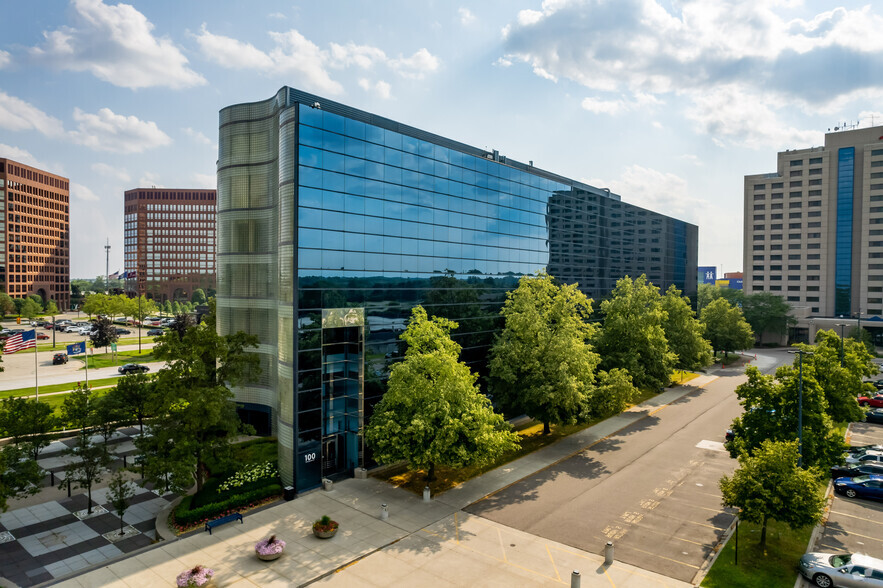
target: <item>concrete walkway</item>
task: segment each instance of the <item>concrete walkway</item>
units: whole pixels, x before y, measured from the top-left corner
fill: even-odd
[[[245,516],[243,524],[233,523],[217,528],[212,535],[201,533],[157,545],[113,563],[57,583],[66,587],[128,587],[173,586],[178,573],[200,564],[215,569],[215,586],[244,588],[301,585],[318,581],[335,586],[387,586],[394,583],[416,586],[570,586],[572,570],[580,570],[582,587],[678,587],[690,585],[617,562],[605,567],[602,557],[551,541],[463,512],[462,508],[506,486],[562,460],[714,380],[717,376],[701,376],[682,386],[668,390],[632,409],[465,483],[428,502],[413,494],[374,479],[351,479],[335,484],[331,492],[316,491]],[[260,561],[254,556],[253,543],[274,533],[288,543],[283,557],[273,562]],[[331,540],[320,540],[311,535],[311,522],[326,514],[340,523],[340,531]],[[381,504],[388,505],[389,520],[380,520]]]

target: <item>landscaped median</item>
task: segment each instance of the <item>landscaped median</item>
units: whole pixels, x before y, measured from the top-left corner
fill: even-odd
[[[429,484],[432,495],[437,495],[461,484],[466,481],[527,455],[598,423],[605,419],[596,419],[587,422],[570,425],[552,425],[550,434],[543,434],[543,424],[530,420],[515,427],[516,431],[519,436],[519,449],[505,454],[490,464],[460,468],[451,468],[443,466],[436,466],[435,473],[436,479]],[[426,472],[422,470],[408,470],[405,463],[381,469],[376,473],[371,473],[372,477],[383,480],[421,496],[426,485]],[[688,372],[684,373],[678,372],[672,376],[672,386],[681,385],[697,377],[698,374]],[[655,392],[645,390],[630,406],[639,404],[655,396]]]

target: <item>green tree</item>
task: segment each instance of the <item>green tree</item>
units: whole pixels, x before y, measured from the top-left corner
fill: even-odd
[[[107,295],[102,293],[94,293],[87,295],[83,303],[81,310],[91,317],[99,315],[108,315],[109,300]]]
[[[144,420],[153,415],[151,409],[155,403],[154,399],[156,392],[154,383],[148,375],[141,373],[134,373],[121,378],[117,382],[116,386],[109,391],[108,396],[114,398],[116,403],[132,418],[138,422],[140,433],[143,437],[144,431]]]
[[[49,434],[55,427],[57,421],[53,414],[52,408],[46,403],[22,397],[5,398],[0,405],[0,431],[5,431],[4,436],[10,437],[15,445],[27,452],[35,462],[38,458],[41,450],[50,444]]]
[[[105,293],[107,288],[105,281],[105,276],[99,274],[91,284],[90,288],[93,292],[100,293]]]
[[[61,420],[67,427],[78,431],[81,445],[90,437],[94,423],[95,397],[91,389],[86,384],[78,383],[76,387],[65,397],[61,409]]]
[[[118,470],[112,477],[108,487],[108,497],[109,501],[120,520],[120,536],[124,535],[124,516],[135,493],[132,483],[125,479],[124,475],[122,470]]]
[[[22,314],[22,309],[27,299],[25,298],[13,298],[13,302],[15,306],[16,310],[15,309],[15,314],[20,315]]]
[[[29,319],[33,319],[37,317],[42,311],[42,304],[39,304],[31,298],[26,298],[23,303],[21,307],[20,312],[21,316],[25,317]]]
[[[36,461],[27,458],[27,451],[15,445],[7,445],[0,448],[0,514],[8,509],[8,499],[21,498],[39,493],[41,489],[42,480],[44,473]]]
[[[195,304],[206,304],[207,298],[204,290],[200,288],[196,288],[193,292],[191,297],[191,301]]]
[[[605,418],[619,413],[626,409],[637,397],[639,392],[632,383],[630,375],[624,370],[615,368],[607,372],[602,371],[598,373],[598,384],[592,398],[590,417]]]
[[[591,302],[578,288],[576,284],[561,286],[555,284],[553,278],[543,271],[536,275],[522,277],[515,290],[508,292],[501,314],[505,323],[490,352],[489,368],[494,401],[504,412],[527,415],[543,423],[545,435],[551,432],[550,425],[573,423],[590,413],[595,380],[595,372],[600,360],[590,343],[595,333],[595,327],[587,321],[592,311]]]
[[[156,403],[152,409],[156,416],[151,437],[140,440],[149,455],[160,456],[169,455],[170,461],[188,465],[197,485],[197,490],[201,490],[207,473],[206,460],[211,457],[223,459],[228,455],[232,437],[251,428],[242,426],[237,415],[229,386],[235,386],[259,373],[259,357],[245,350],[258,344],[257,337],[240,332],[224,336],[218,335],[215,326],[215,307],[213,303],[204,323],[187,328],[183,337],[165,336],[154,346],[154,357],[166,361],[166,366],[156,376]]]
[[[661,300],[661,306],[666,316],[662,323],[663,330],[670,349],[677,356],[675,367],[682,370],[694,370],[703,368],[712,362],[712,349],[710,343],[703,337],[704,327],[696,318],[695,314],[689,304],[689,299],[681,294],[675,285],[671,285]]]
[[[163,309],[165,313],[170,315],[174,314],[173,309],[173,305],[171,300],[166,300],[163,306]]]
[[[0,292],[0,316],[6,315],[17,314],[16,308],[15,304],[13,300],[8,294],[4,292]]]
[[[108,451],[108,442],[116,430],[122,423],[127,415],[123,407],[118,404],[115,397],[108,394],[106,395],[94,398],[92,409],[92,425],[94,430],[104,438],[103,447],[106,454]]]
[[[768,520],[776,520],[795,530],[818,523],[823,515],[825,500],[819,484],[820,472],[812,468],[806,470],[796,467],[797,453],[797,442],[776,442],[766,439],[752,457],[744,454],[738,457],[740,466],[731,477],[723,476],[719,482],[723,498],[722,502],[725,507],[736,507],[740,509],[740,519],[761,525],[760,546],[765,549]]]
[[[36,294],[28,295],[28,299],[32,300],[40,309],[42,311],[44,305],[44,301],[42,297],[41,296]]]
[[[863,393],[863,379],[875,375],[878,371],[866,347],[851,339],[843,340],[843,368],[840,360],[841,340],[836,331],[817,331],[814,346],[805,348],[812,351],[812,355],[805,354],[803,358],[804,375],[811,374],[819,385],[825,396],[827,412],[833,422],[850,422],[864,420],[864,410],[857,405],[855,399]]]
[[[857,326],[851,328],[848,332],[848,337],[855,341],[861,341],[865,346],[869,353],[873,355],[875,352],[875,347],[871,333],[867,329],[863,328],[859,329]]]
[[[45,314],[52,317],[54,323],[54,317],[59,314],[59,310],[54,300],[49,300],[46,304],[45,308],[44,313]]]
[[[745,369],[748,380],[736,388],[736,393],[745,412],[733,421],[731,427],[735,434],[734,440],[725,444],[731,456],[736,457],[741,454],[753,455],[765,440],[782,441],[794,441],[798,440],[799,386],[798,366],[780,366],[774,376],[762,374],[754,365]],[[803,372],[802,395],[803,402],[802,415],[802,461],[805,466],[816,466],[824,470],[840,462],[845,446],[834,430],[832,421],[829,415],[826,398],[813,373],[805,364]]]
[[[459,360],[460,346],[450,339],[450,332],[458,323],[439,317],[428,318],[424,309],[418,305],[413,310],[408,326],[401,337],[408,345],[404,360],[392,366],[387,392],[375,408],[365,434],[366,442],[373,448],[375,459],[381,463],[407,461],[411,469],[425,469],[427,482],[434,481],[436,464],[455,467],[490,463],[503,454],[518,447],[517,436],[510,428],[502,416],[494,412],[489,400],[481,394],[476,383],[478,376]]]
[[[180,302],[176,301],[172,303],[172,310],[175,315],[179,315],[182,314],[183,310],[181,305]]]
[[[796,319],[790,315],[791,307],[785,302],[784,297],[768,292],[759,292],[743,296],[742,311],[745,319],[762,344],[764,332],[780,336],[786,334],[788,328],[796,324]]]
[[[92,503],[91,492],[94,485],[101,482],[102,477],[110,462],[110,458],[103,448],[91,443],[88,438],[81,438],[78,445],[66,451],[65,455],[72,456],[72,460],[65,468],[65,479],[59,484],[59,489],[63,489],[67,484],[72,488],[81,488],[86,490],[88,498],[87,514],[92,514]]]
[[[732,350],[751,348],[754,344],[754,335],[749,324],[745,320],[740,310],[722,298],[718,298],[709,303],[701,312],[700,319],[705,329],[705,334],[715,352],[722,351],[725,355]]]
[[[657,390],[670,384],[672,370],[677,360],[676,354],[670,351],[663,327],[666,316],[659,291],[652,283],[647,282],[645,274],[633,280],[627,276],[618,280],[610,298],[601,302],[601,309],[606,318],[597,339],[597,349],[602,359],[601,368],[607,370],[615,368],[625,369],[631,376],[636,387]]]

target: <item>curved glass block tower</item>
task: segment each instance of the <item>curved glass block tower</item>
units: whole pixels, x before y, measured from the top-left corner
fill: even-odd
[[[486,374],[486,355],[499,324],[499,307],[520,276],[544,268],[569,283],[576,281],[591,298],[606,295],[623,275],[645,275],[663,290],[673,283],[686,293],[696,292],[698,227],[622,202],[618,195],[479,149],[285,86],[270,100],[231,106],[220,111],[217,238],[218,328],[222,334],[243,330],[260,337],[261,376],[234,390],[244,420],[279,438],[279,469],[284,482],[301,490],[319,486],[322,478],[351,474],[353,469],[371,463],[370,449],[363,447],[360,430],[383,392],[390,365],[402,356],[399,337],[413,306],[422,303],[430,314],[454,319],[460,326],[453,335],[463,348],[461,358],[481,374]]]

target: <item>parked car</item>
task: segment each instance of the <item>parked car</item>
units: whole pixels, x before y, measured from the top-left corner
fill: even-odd
[[[65,325],[63,332],[66,333],[78,333],[80,328],[81,327],[79,327],[75,325],[67,325],[66,327]]]
[[[140,373],[144,373],[149,371],[149,367],[145,365],[137,364],[133,364],[129,363],[119,367],[118,370],[120,374]]]
[[[858,465],[867,462],[883,462],[883,452],[881,452],[870,450],[860,453],[847,456],[845,460],[848,465]]]
[[[41,332],[42,333],[36,333],[36,339],[39,340],[45,340],[50,338],[49,335]]]
[[[865,417],[865,421],[871,423],[879,424],[883,424],[883,409],[877,408],[878,409],[873,409],[867,412]]]
[[[53,323],[46,323],[43,327],[44,329],[49,330],[53,330],[53,329],[55,326],[55,324]]]
[[[123,328],[116,328],[116,334],[119,335],[131,334],[131,331],[127,329]]]
[[[857,398],[857,400],[860,406],[865,407],[883,408],[883,393],[880,393],[873,396],[861,396]]]
[[[35,327],[40,326],[44,326],[46,323],[46,321],[41,319],[42,320],[34,320],[30,322],[30,325]]]
[[[93,332],[94,328],[94,327],[90,325],[91,326],[80,327],[78,331],[79,334],[84,336],[88,336]]]
[[[847,453],[852,454],[862,453],[868,450],[879,451],[883,451],[883,445],[877,444],[872,445],[852,446],[847,449]]]
[[[731,429],[727,429],[725,433],[725,442],[727,442],[731,441],[735,439],[735,432]]]
[[[820,588],[837,587],[883,587],[883,560],[860,554],[836,554],[815,552],[802,555],[798,567],[801,574]]]
[[[842,494],[850,498],[860,497],[862,498],[883,499],[883,475],[865,475],[851,478],[837,478],[834,482],[834,488],[837,493]]]
[[[830,468],[832,478],[835,479],[844,477],[849,478],[865,475],[869,475],[874,474],[879,475],[883,475],[883,464],[869,463],[856,466],[851,466],[847,465],[843,466],[834,466]]]
[[[150,336],[160,336],[164,334],[165,332],[163,329],[159,328],[154,328],[156,329],[151,329],[147,331],[147,335]]]
[[[68,357],[66,353],[56,353],[53,357],[53,365],[66,364],[68,361]]]

